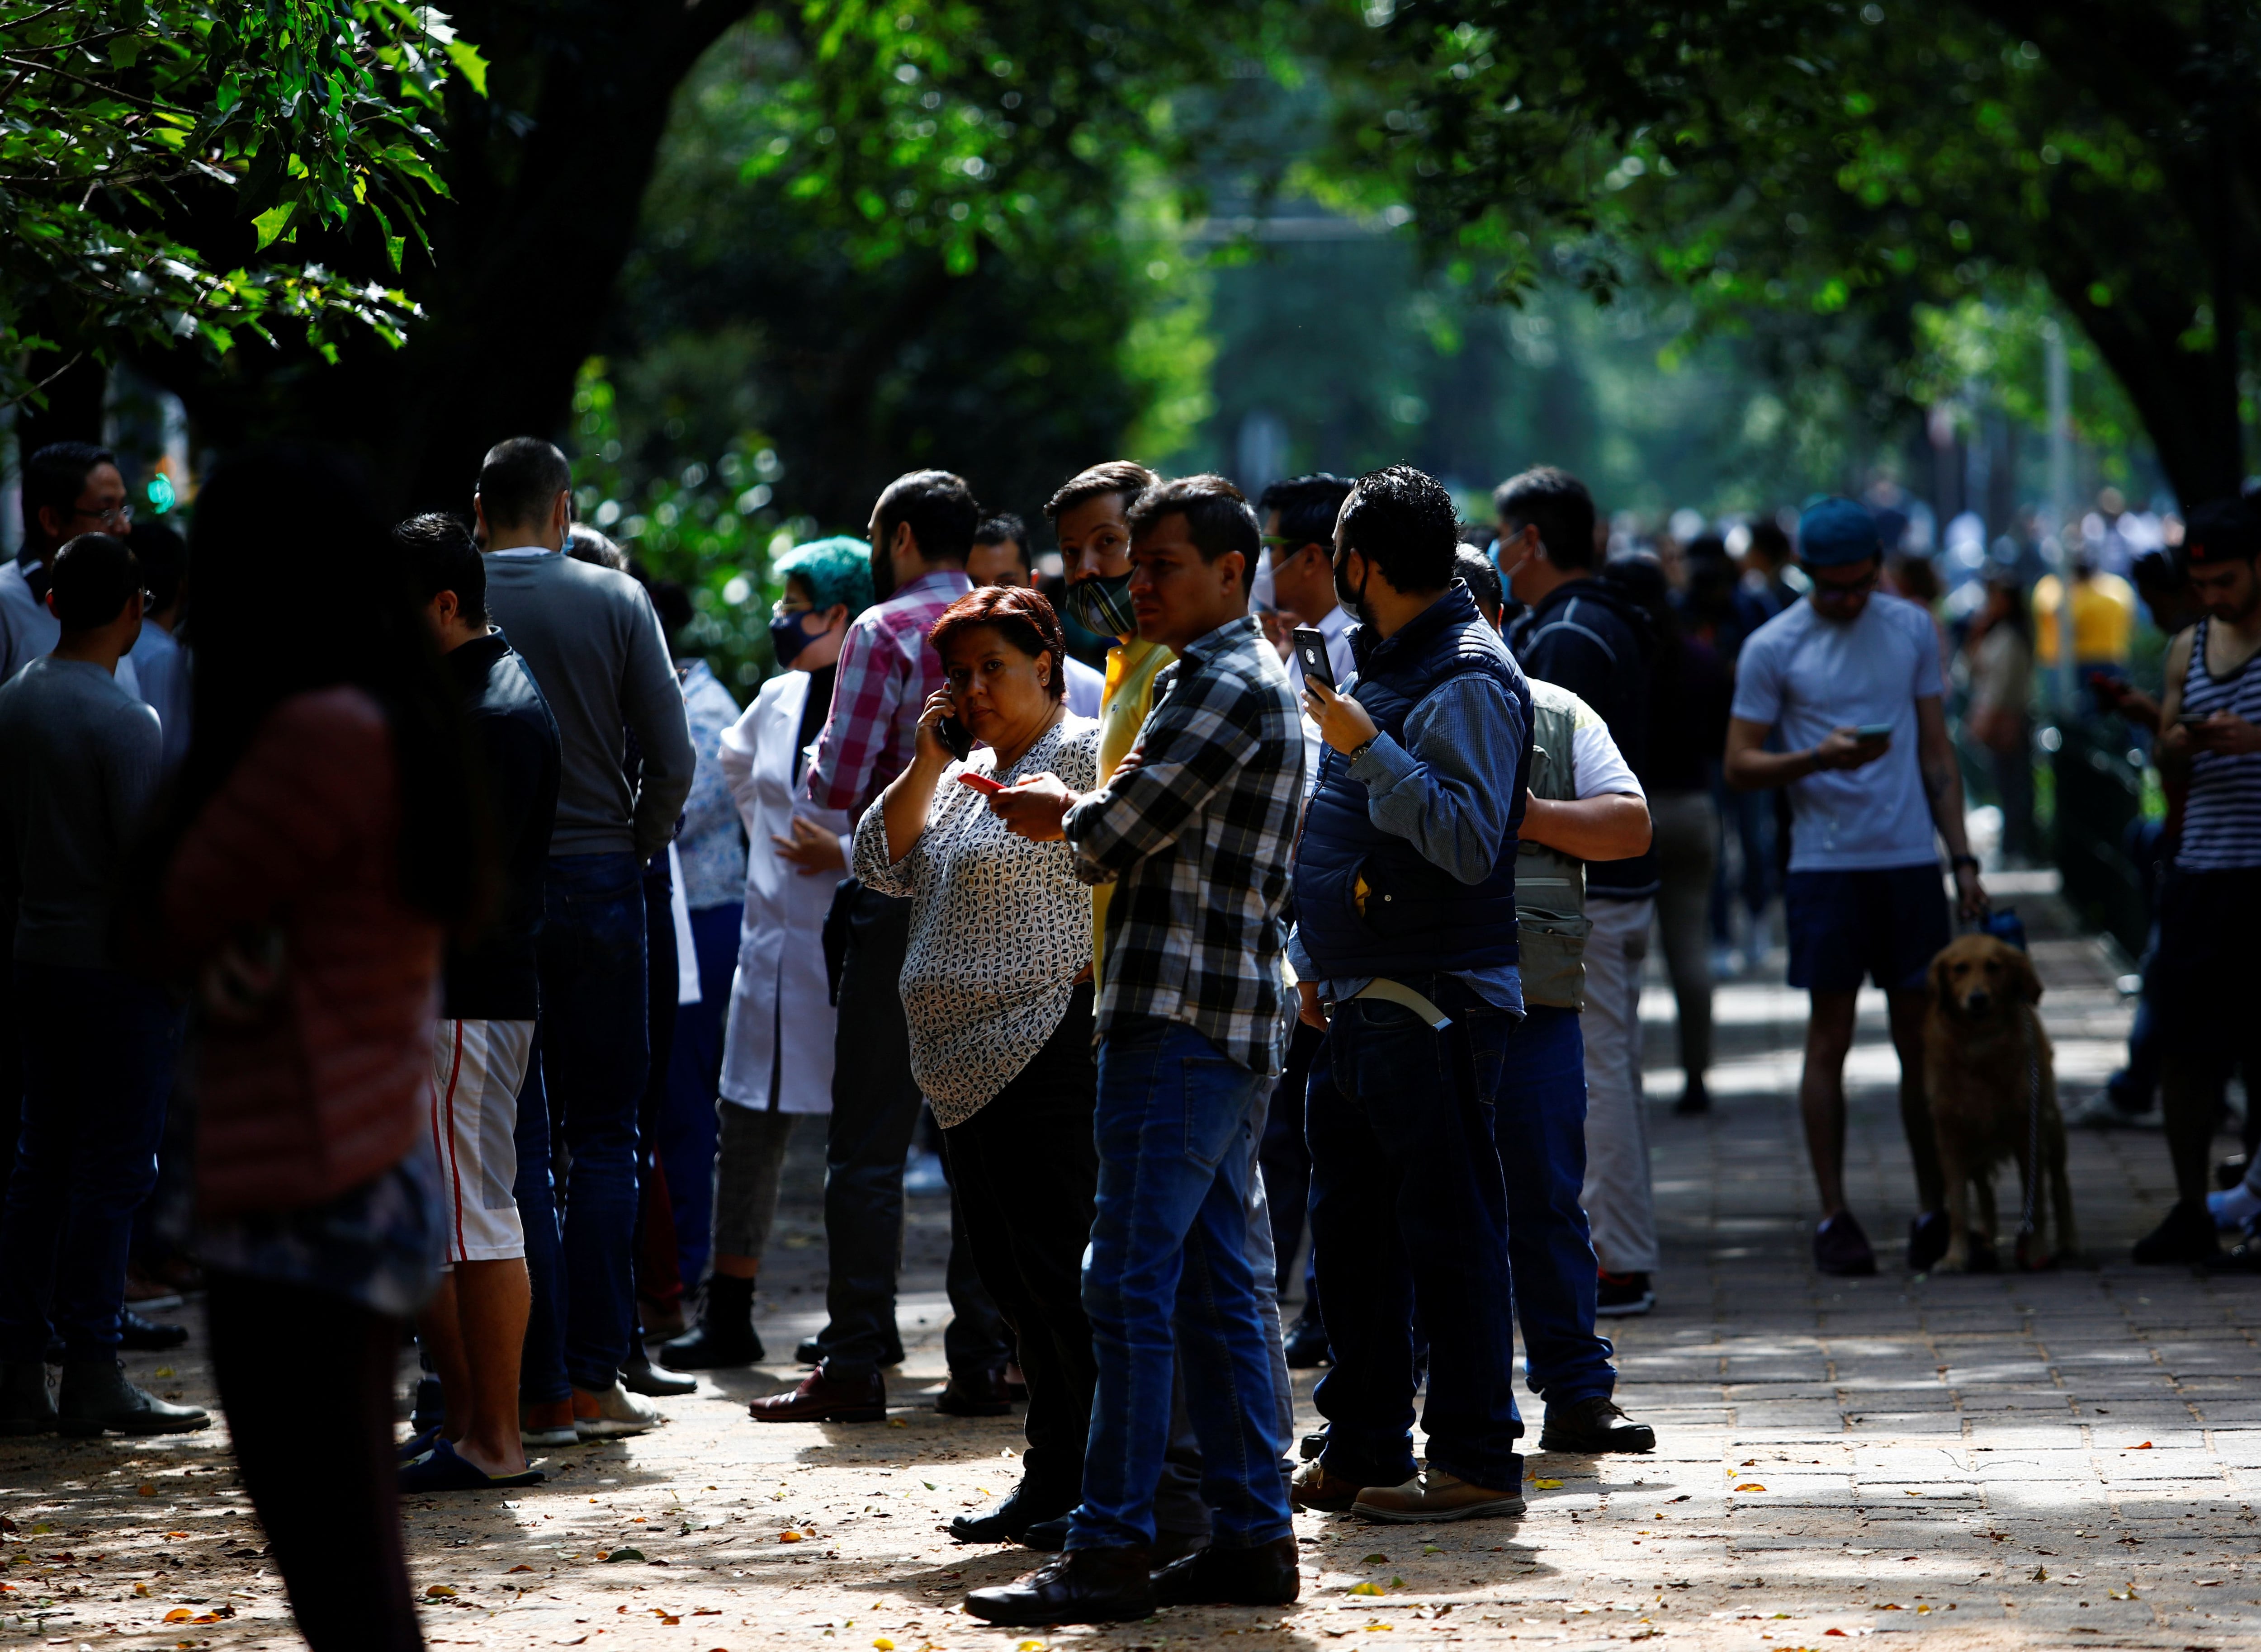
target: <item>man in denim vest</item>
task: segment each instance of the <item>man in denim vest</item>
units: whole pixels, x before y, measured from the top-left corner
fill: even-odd
[[[1504,1186],[1492,1138],[1491,1100],[1523,1003],[1518,964],[1515,864],[1531,761],[1531,696],[1522,671],[1455,573],[1457,512],[1445,488],[1418,470],[1396,465],[1360,479],[1335,529],[1337,588],[1361,623],[1353,640],[1358,670],[1346,696],[1309,683],[1308,700],[1326,747],[1296,857],[1296,930],[1289,946],[1306,1022],[1327,1027],[1308,1101],[1314,1241],[1336,1363],[1316,1393],[1330,1425],[1326,1451],[1296,1475],[1296,1503],[1385,1521],[1432,1521],[1521,1512]],[[1427,1472],[1417,1474],[1412,1451],[1415,1311],[1430,1341]]]

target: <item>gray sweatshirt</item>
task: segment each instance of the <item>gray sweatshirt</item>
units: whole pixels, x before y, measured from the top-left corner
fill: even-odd
[[[656,613],[640,585],[625,575],[552,553],[506,550],[485,556],[489,616],[528,667],[556,720],[563,764],[549,851],[552,856],[628,852],[644,861],[666,848],[693,780],[694,759],[683,698]],[[631,787],[626,736],[633,730],[641,759],[640,784]]]
[[[125,855],[141,823],[160,777],[162,739],[157,715],[98,665],[43,655],[32,661],[0,690],[0,872],[16,897],[13,957],[28,963],[104,969],[111,964],[110,919]]]

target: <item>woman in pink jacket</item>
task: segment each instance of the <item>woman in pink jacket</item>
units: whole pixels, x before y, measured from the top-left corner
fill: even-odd
[[[197,1012],[183,1082],[198,1115],[197,1242],[208,1269],[214,1370],[243,1474],[307,1641],[318,1650],[420,1647],[394,1503],[393,1384],[404,1326],[433,1284],[438,1234],[424,1101],[443,928],[474,922],[490,895],[491,865],[459,716],[380,524],[341,460],[278,448],[229,463],[203,490],[194,529],[197,592],[194,733],[156,876],[163,954],[195,981]],[[321,532],[277,532],[278,511],[316,506]]]

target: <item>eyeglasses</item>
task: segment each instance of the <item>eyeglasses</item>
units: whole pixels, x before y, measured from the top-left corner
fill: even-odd
[[[134,507],[129,503],[121,503],[116,505],[97,511],[74,505],[72,513],[105,525],[122,525],[132,520]]]
[[[1880,571],[1872,570],[1863,577],[1851,582],[1834,582],[1816,578],[1812,579],[1812,595],[1820,599],[1845,599],[1876,590],[1880,582]]]

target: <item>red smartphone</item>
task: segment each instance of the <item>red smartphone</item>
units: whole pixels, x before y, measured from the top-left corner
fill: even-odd
[[[958,783],[986,794],[994,795],[1007,789],[1004,785],[989,776],[971,771],[962,771],[955,777]]]

